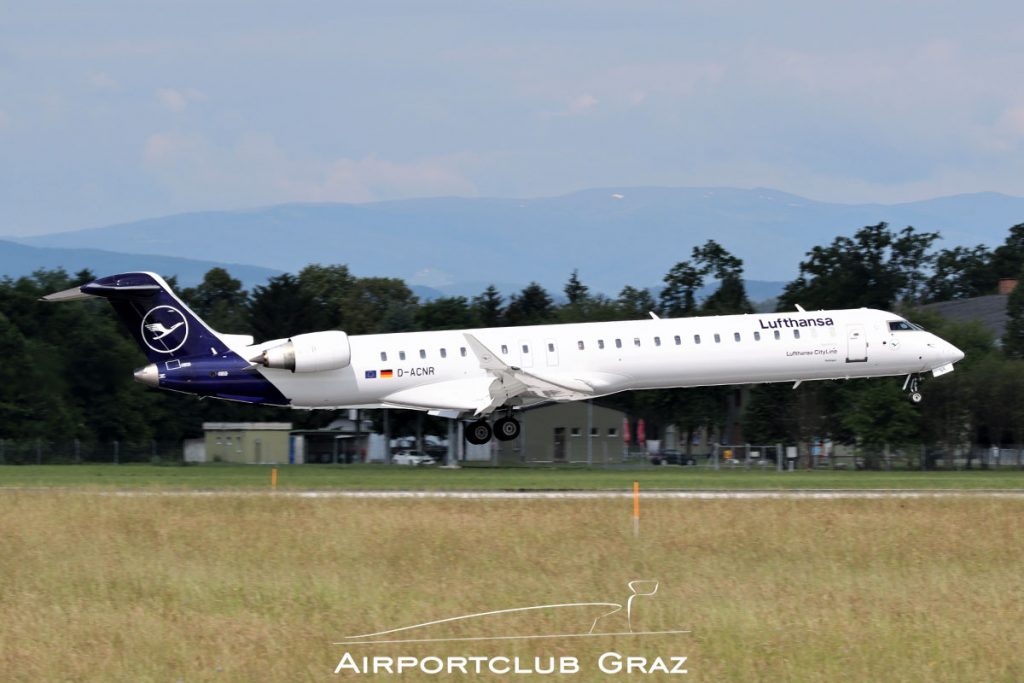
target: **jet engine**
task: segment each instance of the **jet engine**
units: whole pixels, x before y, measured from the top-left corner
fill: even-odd
[[[282,369],[303,373],[338,369],[348,366],[351,360],[351,351],[348,335],[341,331],[322,331],[292,336],[286,343],[265,350],[250,361],[269,368]]]

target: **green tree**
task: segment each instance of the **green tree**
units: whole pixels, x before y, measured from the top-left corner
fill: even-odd
[[[1002,341],[1004,352],[1012,358],[1024,358],[1024,285],[1018,285],[1009,296],[1007,302],[1007,321]]]
[[[859,229],[852,239],[844,236],[837,237],[828,247],[817,246],[807,253],[807,259],[800,263],[800,275],[785,288],[779,302],[779,310],[791,310],[797,303],[808,309],[827,309],[863,307],[891,310],[897,302],[911,304],[921,300],[927,270],[934,259],[926,252],[938,237],[938,233],[919,233],[909,226],[898,233],[893,233],[885,222]]]
[[[615,304],[622,319],[639,319],[649,317],[649,313],[659,309],[649,290],[645,289],[639,289],[626,285],[620,292]]]
[[[297,278],[290,274],[286,273],[269,279],[266,285],[259,285],[254,288],[248,307],[249,326],[257,341],[284,338],[297,334],[315,331],[318,320],[309,314],[313,308],[311,298],[302,288]]]
[[[545,324],[553,321],[555,311],[550,297],[544,288],[535,282],[531,282],[528,286],[523,289],[520,294],[513,296],[505,312],[506,324],[513,326]]]
[[[994,250],[992,258],[992,268],[996,282],[1000,278],[1013,278],[1024,269],[1024,222],[1011,227],[1005,242]]]
[[[467,299],[461,297],[445,297],[422,303],[416,308],[416,328],[422,330],[451,330],[477,327],[479,323],[476,312]]]
[[[419,303],[417,298],[403,281],[396,278],[370,277],[357,279],[343,302],[346,320],[346,331],[350,334],[373,334],[414,330],[416,323],[416,309]]]
[[[473,298],[472,305],[479,320],[482,327],[496,327],[502,325],[504,321],[504,314],[503,299],[496,287],[492,284],[487,287],[484,292]]]
[[[248,295],[239,280],[235,279],[223,268],[215,267],[206,273],[203,280],[197,287],[182,289],[181,296],[191,309],[214,329],[220,332],[232,334],[248,334]]]
[[[309,311],[310,323],[316,330],[348,329],[346,301],[352,294],[357,281],[346,265],[335,265],[325,266],[318,264],[311,264],[302,269],[298,276],[299,286],[310,307]]]
[[[993,254],[985,245],[978,245],[972,248],[958,246],[951,249],[940,250],[935,257],[933,273],[927,281],[923,300],[927,302],[935,302],[976,297],[994,292],[998,281],[998,276],[993,261]]]

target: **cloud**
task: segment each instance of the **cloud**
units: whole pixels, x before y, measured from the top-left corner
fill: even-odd
[[[288,202],[344,202],[357,203],[400,198],[445,195],[477,195],[475,186],[467,179],[462,170],[472,160],[459,156],[433,157],[404,161],[382,159],[375,155],[357,158],[314,159],[298,157],[278,145],[273,138],[257,135],[244,136],[231,146],[219,146],[197,135],[175,132],[160,132],[150,135],[144,142],[142,154],[143,162],[148,171],[170,190],[190,201],[229,201],[237,205]]]
[[[579,115],[585,113],[598,105],[599,101],[596,97],[590,94],[584,94],[572,100],[569,106],[569,113],[573,115]]]
[[[89,74],[87,79],[89,84],[95,88],[102,90],[114,90],[119,87],[119,83],[111,76],[108,73],[100,71],[94,71]]]
[[[191,103],[204,101],[208,98],[201,92],[194,89],[181,90],[166,88],[157,91],[156,95],[159,103],[168,109],[175,112],[183,112]]]

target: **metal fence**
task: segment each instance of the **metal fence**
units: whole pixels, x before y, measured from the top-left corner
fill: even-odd
[[[182,442],[164,442],[152,441],[138,442],[126,441],[86,442],[77,440],[63,441],[54,441],[42,439],[18,440],[0,439],[0,464],[17,465],[39,464],[126,463],[180,463],[183,458]]]

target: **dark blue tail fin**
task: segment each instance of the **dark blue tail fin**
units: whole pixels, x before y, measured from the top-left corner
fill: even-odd
[[[175,295],[163,278],[151,272],[133,272],[104,277],[77,288],[83,294],[108,299],[122,322],[131,333],[149,360],[156,363],[179,358],[201,356],[218,356],[229,351],[216,333],[210,328]]]

